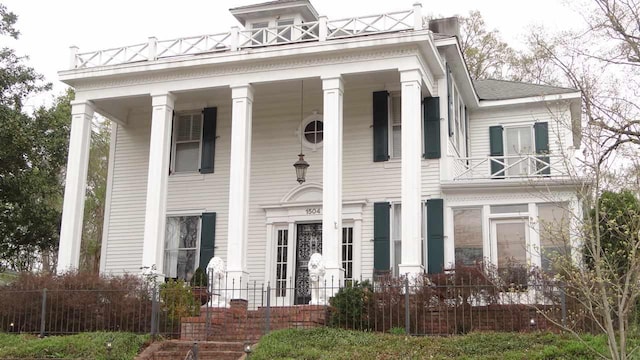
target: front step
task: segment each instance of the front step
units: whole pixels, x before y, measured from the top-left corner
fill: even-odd
[[[244,354],[244,344],[239,342],[224,342],[216,341],[204,342],[198,342],[198,360],[219,360],[235,360],[241,358]],[[152,349],[150,348],[138,357],[139,360],[180,360],[184,359],[189,351],[193,348],[194,342],[186,341],[180,341],[173,340],[165,341],[157,345]]]
[[[198,351],[198,360],[236,360],[240,358],[245,354],[241,351]],[[173,350],[169,351],[160,351],[154,354],[153,360],[180,360],[184,359],[187,353],[184,351]]]

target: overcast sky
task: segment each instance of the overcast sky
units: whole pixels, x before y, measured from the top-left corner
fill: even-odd
[[[261,0],[184,0],[180,1],[152,0],[0,0],[11,11],[18,15],[17,27],[22,34],[18,41],[12,41],[3,36],[2,41],[22,55],[28,55],[30,59],[28,63],[55,85],[51,94],[35,97],[29,101],[30,105],[41,105],[64,90],[65,85],[58,81],[57,71],[67,69],[69,60],[69,46],[77,45],[80,52],[103,49],[145,42],[151,35],[163,40],[186,36],[221,33],[238,24],[228,11],[229,8],[262,2]],[[458,14],[466,14],[471,10],[480,10],[490,29],[497,28],[506,41],[515,47],[530,25],[543,25],[550,29],[565,29],[579,25],[582,19],[564,4],[564,0],[515,1],[500,0],[423,0],[423,14],[448,17]],[[375,0],[311,0],[319,14],[336,19],[410,9],[414,1],[410,0],[379,1]]]

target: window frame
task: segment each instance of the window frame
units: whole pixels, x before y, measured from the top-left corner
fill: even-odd
[[[188,174],[200,173],[202,157],[203,134],[204,116],[202,111],[192,110],[191,111],[177,112],[176,113],[173,119],[173,129],[178,131],[173,131],[172,142],[170,172],[171,175]],[[195,143],[197,140],[178,141],[179,119],[182,116],[191,116],[191,126],[193,126],[193,116],[196,115],[200,116],[200,130],[198,140],[198,156],[195,170],[181,171],[176,171],[177,149],[177,145],[185,143]]]
[[[197,219],[196,248],[181,248],[179,247],[175,250],[178,251],[195,250],[194,267],[193,272],[198,268],[200,257],[201,242],[202,222],[202,213],[197,213],[190,212],[186,213],[167,213],[165,220],[165,233],[166,235],[166,231],[169,218],[181,218],[196,217]],[[162,270],[166,278],[168,278],[166,271],[165,272],[167,264],[163,263],[167,252],[172,250],[166,248],[166,244],[167,240],[165,235],[165,239],[163,245],[163,258]],[[189,281],[191,279],[182,279],[185,281]],[[177,276],[176,279],[180,279]]]
[[[309,149],[314,152],[323,147],[324,139],[324,124],[323,115],[314,110],[313,114],[312,114],[303,119],[297,132],[299,142],[301,137],[303,146]],[[322,141],[314,144],[306,139],[305,133],[305,129],[308,125],[314,121],[318,121],[322,123],[322,131],[323,137]]]
[[[388,135],[388,145],[389,159],[401,159],[402,157],[402,99],[400,91],[389,91],[388,102]],[[395,154],[394,149],[394,128],[397,127],[400,129],[400,155]],[[395,118],[394,113],[394,99],[398,99],[398,119]]]
[[[535,133],[533,124],[529,123],[513,123],[515,124],[503,125],[502,138],[503,136],[503,154],[505,167],[504,174],[506,178],[518,177],[525,175],[529,175],[535,171],[532,166],[535,166],[530,161],[526,161],[526,163],[521,163],[517,165],[519,166],[514,168],[509,166],[509,157],[520,156],[529,156],[535,154]],[[531,143],[531,147],[530,151],[525,153],[521,152],[516,154],[508,154],[509,146],[507,142],[508,137],[507,134],[508,130],[519,129],[527,129],[528,127]],[[527,170],[525,174],[509,172],[511,171],[519,169],[526,164]],[[518,142],[521,142],[520,136],[519,138]]]
[[[343,224],[342,230],[342,234],[341,253],[345,255],[345,247],[351,246],[351,258],[349,258],[347,251],[346,260],[341,259],[341,264],[345,272],[344,277],[345,285],[347,285],[350,281],[352,284],[355,279],[355,270],[356,264],[354,255],[356,251],[355,236],[355,232],[356,232],[354,224],[348,223],[350,224]],[[349,228],[351,231],[350,244],[345,242],[345,230],[348,233]],[[351,277],[347,277],[348,271],[345,264],[351,262]]]

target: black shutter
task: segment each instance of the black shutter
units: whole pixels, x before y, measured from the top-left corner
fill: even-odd
[[[424,150],[425,148],[424,158],[429,159],[436,159],[441,157],[440,126],[440,112],[439,97],[428,97],[424,99],[423,105],[424,109],[423,113],[424,129]]]
[[[448,64],[446,65],[447,87],[448,110],[448,134],[450,138],[454,134],[453,127],[453,103],[452,88],[453,84],[451,72]]]
[[[490,134],[490,160],[491,178],[504,178],[505,174],[504,169],[504,158],[495,158],[498,156],[504,156],[503,137],[503,126],[492,126],[489,128]]]
[[[199,267],[203,269],[206,273],[206,267],[211,258],[214,256],[215,240],[216,212],[202,214],[201,229],[200,254]]]
[[[388,118],[389,114],[388,107],[388,97],[389,95],[387,91],[373,92],[373,161],[376,162],[387,161],[389,158],[388,143],[389,145],[388,134]]]
[[[200,173],[213,173],[214,171],[215,148],[216,136],[217,112],[217,108],[213,107],[214,108],[205,108],[203,112],[203,124],[201,164],[200,169]]]
[[[542,154],[549,155],[549,145],[548,122],[540,122],[534,124],[535,142],[535,148],[536,154]],[[550,156],[538,156],[536,163],[536,173],[544,175],[550,175]]]
[[[427,237],[428,273],[430,274],[441,273],[444,269],[444,238],[443,199],[429,199],[426,204],[427,210]]]
[[[378,202],[374,204],[374,273],[378,274],[383,273],[388,273],[390,269],[390,203],[386,202]]]

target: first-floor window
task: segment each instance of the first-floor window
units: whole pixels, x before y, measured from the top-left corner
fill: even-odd
[[[353,227],[344,227],[342,237],[342,265],[345,272],[344,279],[346,284],[352,283],[353,279]]]
[[[276,263],[276,296],[282,297],[286,296],[287,263],[288,259],[288,229],[281,229],[277,231],[277,240]]]
[[[568,207],[568,203],[546,203],[538,205],[539,230],[540,240],[540,246],[541,266],[544,271],[553,271],[553,260],[559,256],[567,256],[570,252],[570,238],[569,240],[571,215]]]
[[[176,217],[168,217],[166,224],[165,243],[164,266],[164,273],[167,278],[183,279],[187,281],[191,279],[197,263],[198,245],[198,239],[200,220],[200,216],[178,216]]]
[[[483,255],[482,216],[482,210],[479,208],[471,208],[467,209],[454,209],[454,228],[455,250],[455,263],[456,267],[461,266],[470,266],[482,263],[484,258]]]
[[[399,276],[399,265],[401,264],[402,242],[402,211],[401,204],[393,204],[392,210],[392,214],[391,239],[391,262],[393,274],[395,277]]]

